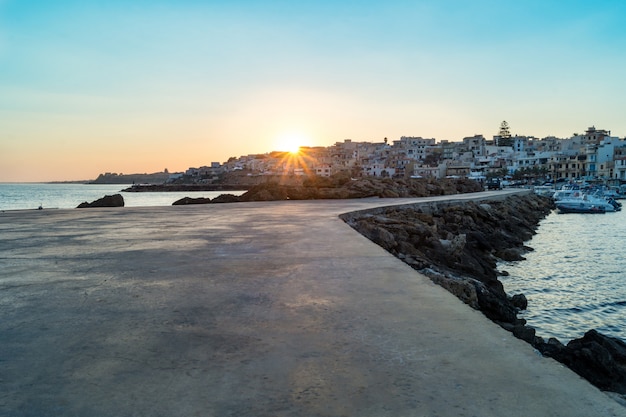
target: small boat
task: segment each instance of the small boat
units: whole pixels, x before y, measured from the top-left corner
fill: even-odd
[[[564,185],[559,189],[554,191],[552,195],[553,201],[557,201],[568,198],[575,197],[579,197],[585,190],[578,184],[574,183],[572,184],[568,184]]]
[[[559,211],[568,210],[577,210],[573,212],[597,212],[596,208],[602,209],[603,212],[611,212],[620,211],[622,204],[613,199],[606,199],[600,192],[588,193],[578,190],[568,190],[567,192],[563,192],[558,196],[556,192],[554,197],[557,208],[562,207]]]
[[[605,208],[591,203],[587,204],[582,202],[577,204],[569,203],[561,203],[563,202],[555,204],[557,208],[560,213],[576,213],[595,214],[599,214],[606,213]]]

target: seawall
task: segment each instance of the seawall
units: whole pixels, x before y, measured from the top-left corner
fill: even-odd
[[[626,343],[619,339],[608,337],[590,328],[584,336],[565,345],[553,338],[546,340],[535,335],[535,330],[526,324],[526,320],[517,317],[519,311],[527,307],[526,297],[522,294],[511,297],[506,294],[498,276],[507,272],[496,270],[498,261],[524,261],[524,253],[533,249],[525,245],[533,236],[541,220],[554,209],[554,204],[551,199],[528,193],[481,200],[461,201],[427,202],[401,206],[381,207],[369,210],[343,214],[341,218],[366,237],[449,291],[461,300],[521,339],[526,341],[544,355],[556,359],[601,389],[624,395],[626,390]]]

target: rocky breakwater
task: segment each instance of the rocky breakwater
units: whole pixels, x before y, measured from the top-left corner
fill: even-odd
[[[376,197],[387,198],[437,196],[483,191],[483,186],[476,181],[465,179],[445,179],[441,180],[427,179],[386,179],[370,177],[354,179],[344,175],[338,175],[330,178],[314,177],[305,178],[300,185],[284,184],[279,181],[270,181],[252,186],[247,192],[240,196],[236,196],[229,194],[223,194],[212,200],[205,198],[194,199],[186,197],[173,203],[175,205],[198,204],[233,202],[291,200],[342,199]]]
[[[535,335],[535,330],[527,325],[525,320],[517,317],[518,312],[528,307],[524,295],[508,296],[497,276],[507,273],[496,269],[498,260],[523,261],[525,252],[533,249],[524,244],[534,235],[539,223],[553,208],[553,202],[549,199],[529,193],[482,201],[448,201],[386,207],[341,215],[344,221],[362,234],[455,295],[460,299],[518,337],[530,343],[540,352],[561,362],[603,390],[626,394],[626,344],[592,330],[583,337],[564,345],[554,339],[546,341]]]

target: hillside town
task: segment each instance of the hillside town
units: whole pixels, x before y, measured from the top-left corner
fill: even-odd
[[[610,182],[614,184],[626,183],[626,138],[612,137],[610,131],[590,126],[582,134],[576,133],[565,139],[551,136],[540,138],[529,136],[511,135],[508,123],[504,120],[500,126],[499,134],[488,139],[481,135],[466,137],[459,142],[412,136],[403,136],[395,140],[384,139],[379,142],[359,142],[347,139],[327,147],[301,147],[298,153],[275,151],[267,153],[232,157],[224,163],[214,162],[207,166],[193,167],[178,173],[159,173],[163,182],[183,184],[210,184],[219,182],[225,176],[247,177],[252,180],[258,177],[280,176],[285,177],[314,176],[327,177],[342,172],[349,172],[352,177],[409,178],[468,178],[487,182],[492,180],[533,182],[538,183],[577,180]],[[117,174],[106,173],[100,176],[97,182],[104,182],[116,178]]]
[[[502,122],[499,134],[489,140],[482,135],[466,136],[461,142],[437,141],[433,138],[403,136],[396,140],[385,139],[380,142],[358,142],[348,139],[328,147],[301,147],[299,153],[276,152],[248,155],[230,159],[223,164],[217,163],[197,168],[190,168],[184,173],[170,175],[170,181],[185,179],[200,183],[215,181],[223,172],[244,171],[250,176],[279,175],[307,175],[328,176],[341,171],[349,171],[354,176],[422,178],[466,177],[475,179],[506,178],[538,178],[555,181],[576,179],[626,181],[626,139],[612,136],[610,131],[591,126],[582,134],[574,133],[571,138],[564,139],[553,137],[538,138],[530,136],[510,135],[508,123]]]

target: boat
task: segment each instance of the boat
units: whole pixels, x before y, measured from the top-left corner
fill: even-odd
[[[555,192],[552,197],[559,211],[564,212],[592,213],[601,212],[613,212],[621,210],[622,204],[618,202],[613,198],[608,198],[604,196],[602,189],[589,187],[581,188],[576,184],[572,184],[563,187]]]
[[[571,200],[566,201],[562,201],[555,204],[560,213],[576,213],[599,214],[606,213],[605,207],[597,205],[587,201],[581,200],[579,202],[575,202]]]
[[[615,198],[609,197],[610,198],[606,198],[606,201],[612,205],[615,209],[615,211],[620,211],[622,207],[622,203],[618,202]]]
[[[565,185],[561,188],[557,190],[552,194],[552,198],[555,202],[560,200],[574,197],[575,198],[579,197],[583,191],[576,183],[572,185]]]
[[[620,211],[622,205],[614,199],[610,198],[605,198],[601,192],[594,192],[596,193],[583,194],[582,198],[604,208],[606,212],[611,212]]]
[[[619,191],[619,188],[615,187],[611,187],[602,191],[605,198],[610,199],[608,198],[613,198],[614,200],[623,199],[624,199],[624,195]]]
[[[556,207],[560,212],[573,213],[596,213],[615,212],[621,210],[621,204],[613,199],[606,199],[600,195],[596,194],[577,193],[569,197],[563,198],[555,202]]]

